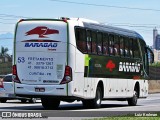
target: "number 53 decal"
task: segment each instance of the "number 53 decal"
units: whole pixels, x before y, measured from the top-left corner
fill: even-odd
[[[25,58],[23,57],[18,57],[18,63],[24,63],[25,62]]]

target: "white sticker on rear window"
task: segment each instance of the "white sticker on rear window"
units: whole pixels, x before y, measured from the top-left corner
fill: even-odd
[[[56,68],[57,70],[57,79],[62,79],[63,75],[63,65],[58,64]]]

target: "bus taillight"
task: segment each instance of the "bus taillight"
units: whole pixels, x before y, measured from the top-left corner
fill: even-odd
[[[21,83],[17,74],[17,69],[16,65],[13,65],[12,68],[13,75],[12,80],[17,83]]]
[[[66,66],[65,69],[64,77],[63,78],[60,84],[65,84],[70,82],[71,80],[72,82],[72,70],[70,66]]]
[[[3,80],[0,80],[0,88],[4,88],[3,84]]]

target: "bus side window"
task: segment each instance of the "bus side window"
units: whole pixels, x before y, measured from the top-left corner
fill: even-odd
[[[133,40],[133,48],[134,58],[140,58],[140,52],[138,42],[138,40]]]
[[[114,50],[115,56],[119,56],[120,50],[119,40],[119,36],[115,35],[114,38]]]
[[[124,38],[122,37],[120,37],[120,55],[124,57]]]
[[[114,36],[110,34],[109,37],[109,53],[110,55],[114,55],[114,50],[113,46],[114,42]]]
[[[90,53],[91,53],[91,33],[88,29],[87,31],[87,52]]]
[[[77,28],[76,29],[76,41],[77,47],[82,53],[86,53],[87,52],[86,45],[86,39],[85,38],[86,34],[85,29]]]
[[[127,38],[125,38],[125,57],[130,57],[130,48],[129,39]]]
[[[129,44],[130,48],[130,57],[133,58],[133,40],[134,39],[130,38],[130,43],[129,41],[130,46]]]
[[[98,54],[102,54],[102,33],[98,32],[97,35],[97,46]]]
[[[105,34],[104,32],[103,37],[103,55],[108,55],[109,54],[108,49],[109,49],[108,46],[109,48],[108,42],[108,38],[109,38],[108,34]]]
[[[141,51],[142,53],[142,60],[143,58],[142,62],[143,60],[143,65],[147,74],[149,74],[149,65],[148,52],[150,53],[151,52],[147,51],[146,45],[144,41],[142,40],[140,40]],[[151,57],[151,56],[150,55],[150,57]]]
[[[96,46],[97,42],[96,44],[97,40],[96,42],[97,38],[97,37],[96,33],[97,35],[96,31],[92,31],[91,33],[92,39],[91,37],[92,43],[91,41],[92,47],[91,46],[92,52],[92,54],[97,54],[97,50]]]

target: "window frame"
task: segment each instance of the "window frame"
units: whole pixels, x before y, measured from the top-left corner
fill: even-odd
[[[99,30],[88,28],[81,27],[77,26],[79,27],[75,27],[75,37],[77,49],[79,50],[84,54],[86,54],[101,55],[106,56],[119,57],[126,58],[137,59],[141,59],[140,50],[138,40],[141,40],[136,38],[123,35],[118,34],[105,31]],[[77,44],[76,29],[84,30],[85,32],[85,40],[84,40],[86,45],[85,50],[86,48],[86,52],[83,51],[79,48]],[[96,45],[96,51],[97,52],[93,53],[92,43],[93,45],[93,33],[96,33],[96,40],[94,41]],[[118,40],[118,47],[119,45],[118,51],[118,55],[115,54],[115,50],[114,49],[116,40]],[[129,56],[126,56],[125,54],[125,50],[126,42],[124,41],[128,41],[128,44]],[[137,50],[138,56],[135,56],[135,51],[134,44],[136,44],[138,49]],[[98,51],[99,47],[98,49],[99,44],[98,46],[99,43],[101,44],[101,52]],[[113,51],[112,55],[109,49],[110,44]],[[102,36],[101,37],[101,42],[99,42],[98,38],[98,35]],[[88,42],[89,42],[91,49],[90,47],[90,52],[87,46]],[[104,51],[105,43],[106,45],[106,51],[105,51]],[[121,49],[123,50],[123,54],[121,54]],[[130,50],[132,50],[132,54],[131,56]],[[88,41],[87,37],[89,36],[89,41]],[[121,40],[122,42],[122,47],[121,44]],[[117,38],[115,41],[116,36]],[[109,38],[113,37],[112,38],[112,39]],[[107,52],[107,54],[105,53],[105,52]],[[110,42],[111,39],[111,44]],[[89,32],[89,35],[88,34]]]

